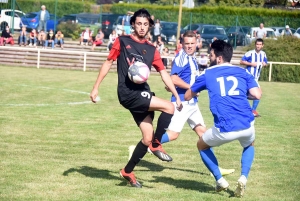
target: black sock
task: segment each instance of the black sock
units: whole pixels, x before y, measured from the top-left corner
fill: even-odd
[[[171,119],[173,115],[174,114],[170,114],[168,113],[162,112],[159,117],[157,122],[157,126],[154,136],[154,140],[157,139],[160,143],[161,141],[161,139],[163,135],[166,131],[171,121]],[[159,144],[157,143],[152,143],[152,145],[155,149]]]
[[[126,173],[128,173],[132,172],[136,165],[137,165],[147,152],[148,146],[145,145],[140,141],[137,145],[133,152],[131,159],[129,161],[125,167],[125,169],[124,169]]]

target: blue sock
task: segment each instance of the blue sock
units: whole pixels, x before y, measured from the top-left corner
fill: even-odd
[[[161,139],[161,144],[171,141],[169,139],[169,137],[167,133],[164,133]]]
[[[216,180],[219,180],[222,176],[218,166],[218,162],[212,150],[213,149],[205,149],[207,150],[203,150],[199,151],[200,155],[202,159],[202,160],[211,173],[213,174]]]
[[[244,149],[242,154],[241,163],[241,167],[242,167],[241,171],[241,175],[244,175],[247,179],[248,177],[248,175],[250,171],[253,161],[254,157],[254,151],[255,153],[254,146],[249,145],[251,146],[249,146],[245,148]]]
[[[260,101],[261,100],[253,100],[252,110],[256,110]]]

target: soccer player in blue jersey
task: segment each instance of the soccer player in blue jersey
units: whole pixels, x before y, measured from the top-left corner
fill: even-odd
[[[231,45],[221,40],[217,40],[212,43],[211,48],[210,61],[213,66],[203,71],[192,86],[185,92],[185,100],[190,102],[197,93],[203,90],[208,90],[211,112],[214,118],[214,126],[206,131],[198,141],[197,146],[202,160],[211,173],[214,175],[216,182],[216,192],[225,190],[229,187],[229,183],[223,178],[218,167],[218,162],[214,154],[210,148],[215,146],[219,146],[232,141],[238,140],[243,148],[241,163],[241,175],[238,182],[235,194],[238,198],[243,196],[247,180],[252,164],[254,157],[254,142],[255,138],[254,119],[250,105],[247,98],[260,99],[261,95],[261,91],[257,82],[251,74],[245,69],[238,66],[234,66],[229,63],[233,54],[233,49]]]
[[[166,133],[161,137],[161,143],[166,143],[173,140],[177,139],[185,124],[186,121],[200,138],[206,130],[206,126],[198,105],[198,99],[196,94],[190,101],[184,101],[184,95],[185,93],[195,81],[195,80],[199,75],[199,70],[195,54],[197,44],[196,35],[193,31],[186,31],[183,35],[182,48],[176,56],[172,64],[171,78],[175,86],[184,108],[180,111],[175,111],[170,124]],[[234,169],[226,169],[220,168],[222,175],[226,175],[234,172]],[[170,101],[176,106],[176,98],[173,94]]]
[[[263,39],[260,38],[255,41],[255,49],[247,52],[242,58],[240,62],[240,64],[246,65],[247,70],[255,77],[256,81],[258,81],[263,66],[266,66],[268,61],[267,62],[267,57],[265,52],[262,49],[264,45],[264,43]],[[260,116],[258,112],[256,111],[260,100],[253,100],[252,108],[252,112],[255,117],[259,117]]]

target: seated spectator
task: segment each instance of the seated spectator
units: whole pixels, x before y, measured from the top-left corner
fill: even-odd
[[[89,27],[85,27],[87,28],[81,33],[80,42],[81,43],[79,44],[84,45],[82,44],[89,45],[87,44],[93,41],[92,38],[92,34],[93,34]]]
[[[37,34],[36,29],[32,29],[32,30],[29,35],[29,46],[33,46],[36,47],[38,38],[38,32]]]
[[[95,37],[95,41],[93,43],[91,50],[93,51],[95,47],[95,46],[99,46],[103,44],[103,41],[104,35],[102,31],[102,29],[98,29],[98,32],[96,36]]]
[[[200,56],[199,60],[199,64],[198,64],[199,66],[199,70],[202,71],[208,67],[208,62],[209,60],[206,54],[205,53],[201,53]]]
[[[8,44],[14,45],[14,42],[13,37],[10,31],[9,26],[6,26],[6,29],[2,31],[2,33],[0,39],[0,46],[6,46],[4,45]]]
[[[169,50],[168,47],[164,47],[164,49],[162,53],[161,52],[161,56],[170,56]],[[168,58],[162,58],[162,61],[166,69],[167,69],[168,63]]]
[[[44,30],[41,30],[38,35],[38,41],[40,46],[41,44],[42,48],[44,48],[45,44],[46,36],[46,32],[45,34]]]
[[[27,44],[27,35],[26,26],[23,26],[20,32],[20,34],[18,40],[19,46],[23,45],[26,46]]]
[[[55,36],[52,29],[50,29],[49,33],[47,35],[45,42],[45,48],[49,47],[48,46],[48,44],[51,44],[51,48],[54,49],[54,46]]]
[[[149,31],[145,37],[146,39],[149,43],[153,43],[152,40],[152,36]]]
[[[107,45],[107,50],[110,51],[114,42],[115,42],[115,40],[117,37],[116,31],[114,29],[111,34],[109,36],[109,41]]]
[[[55,36],[55,43],[56,45],[60,45],[61,49],[63,49],[64,40],[64,36],[61,31],[57,31],[57,34]]]

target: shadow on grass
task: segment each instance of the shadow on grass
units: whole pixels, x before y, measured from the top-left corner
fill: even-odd
[[[217,192],[215,191],[215,187],[211,185],[201,182],[192,180],[178,179],[174,179],[170,177],[153,176],[154,179],[149,181],[149,182],[164,183],[175,186],[177,188],[185,189],[188,190],[192,190],[200,192],[210,193],[223,195],[228,194],[229,194],[229,197],[234,197],[234,193],[232,190],[228,189],[227,191]]]
[[[192,170],[179,168],[168,167],[153,163],[143,160],[142,160],[136,165],[138,166],[147,168],[150,170],[138,170],[141,171],[159,171],[159,172],[164,170],[165,169],[181,171],[187,172],[194,173],[202,175],[210,175],[209,173],[205,173]]]

